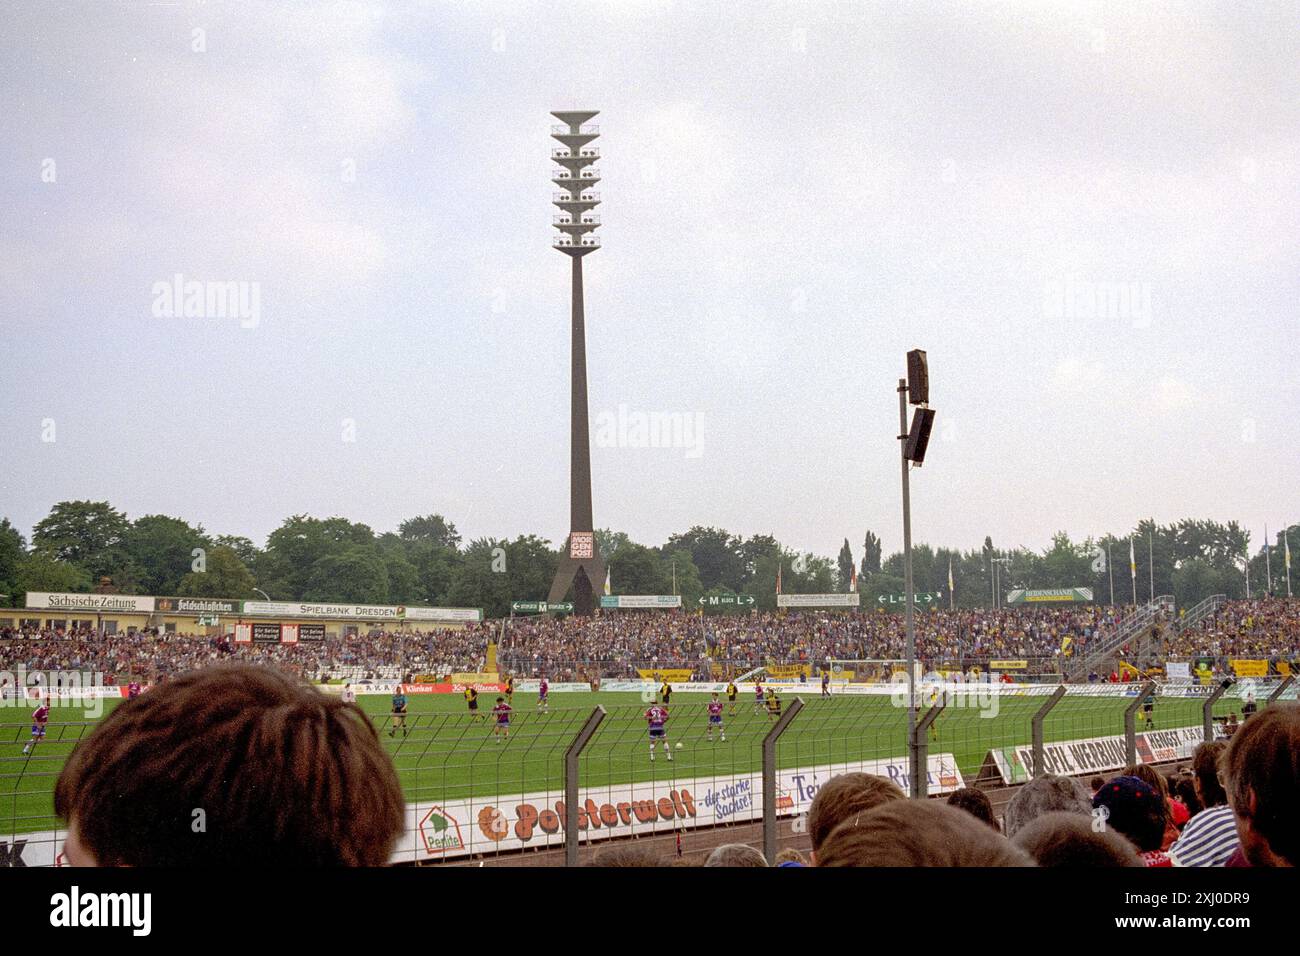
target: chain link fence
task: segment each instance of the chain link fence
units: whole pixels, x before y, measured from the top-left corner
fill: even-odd
[[[647,682],[639,692],[553,694],[545,706],[531,694],[517,694],[508,725],[490,711],[418,712],[394,718],[379,694],[362,698],[408,795],[407,825],[393,858],[402,863],[555,865],[591,863],[633,837],[660,862],[698,862],[720,843],[747,842],[773,858],[780,849],[808,850],[805,817],[817,790],[835,775],[857,770],[889,778],[914,797],[939,797],[965,786],[1000,792],[1044,773],[1111,776],[1128,762],[1188,763],[1198,742],[1228,735],[1250,710],[1297,698],[1291,678],[1225,684],[1011,685],[983,682],[918,682],[911,735],[906,685],[833,685],[828,696],[816,685],[769,685],[761,697],[743,683],[733,701],[699,685],[664,702]],[[64,836],[51,808],[53,787],[72,748],[97,724],[93,719],[63,719],[57,708],[45,737],[32,747],[31,725],[12,709],[0,714],[0,865],[54,865]]]

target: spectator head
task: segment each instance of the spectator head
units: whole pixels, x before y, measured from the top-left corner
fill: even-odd
[[[1004,832],[1009,837],[1014,837],[1019,830],[1044,813],[1069,812],[1091,817],[1092,804],[1089,796],[1081,784],[1072,778],[1049,774],[1036,778],[1021,786],[1005,809],[1003,817]]]
[[[642,867],[658,867],[664,864],[659,855],[648,846],[633,842],[608,844],[598,849],[588,865],[595,867],[617,867],[621,868]]]
[[[780,851],[777,855],[775,861],[775,865],[779,867],[788,865],[793,866],[807,866],[808,862],[802,853],[795,849],[791,848],[787,848]]]
[[[1195,779],[1191,777],[1179,777],[1171,782],[1171,793],[1172,797],[1186,807],[1190,815],[1195,815],[1204,809],[1197,792]]]
[[[711,852],[704,865],[708,867],[767,867],[767,863],[762,853],[750,846],[743,844],[724,844]]]
[[[894,800],[846,819],[826,839],[817,855],[817,865],[823,867],[986,867],[1033,866],[1030,856],[986,825],[962,810],[930,800]]]
[[[1219,777],[1219,767],[1222,756],[1228,745],[1222,741],[1208,741],[1198,745],[1193,755],[1193,767],[1195,791],[1198,799],[1206,809],[1227,804],[1227,795]]]
[[[812,848],[812,860],[816,863],[819,848],[831,831],[846,819],[887,802],[907,799],[900,786],[887,778],[858,772],[834,776],[817,791],[810,807],[807,822]]]
[[[1255,866],[1300,866],[1300,822],[1296,816],[1300,804],[1300,705],[1274,703],[1245,722],[1233,737],[1222,757],[1228,803],[1232,807],[1242,848],[1248,860]]]
[[[405,821],[405,804],[397,775],[370,722],[360,709],[300,684],[268,666],[218,665],[184,674],[116,707],[72,752],[55,787],[55,810],[68,824],[67,856],[72,865],[139,866],[373,866],[386,864]]]
[[[975,788],[963,788],[953,792],[946,801],[949,805],[965,811],[994,829],[1000,832],[1000,828],[994,814],[991,802],[984,792]]]
[[[1129,776],[1136,777],[1146,783],[1160,794],[1162,798],[1168,799],[1170,795],[1168,783],[1164,775],[1148,764],[1137,763],[1128,765],[1121,772],[1121,776]]]
[[[1093,799],[1093,807],[1103,811],[1102,817],[1108,829],[1113,829],[1129,839],[1142,852],[1161,850],[1168,814],[1166,799],[1156,788],[1136,776],[1122,775],[1107,782]]]
[[[1112,829],[1095,831],[1090,820],[1076,813],[1055,812],[1042,815],[1019,830],[1013,842],[1032,856],[1040,867],[1080,868],[1143,867],[1143,863],[1130,842]]]
[[[1089,785],[1092,794],[1094,794],[1101,789],[1105,782],[1104,778],[1099,775],[1094,775],[1091,779]]]

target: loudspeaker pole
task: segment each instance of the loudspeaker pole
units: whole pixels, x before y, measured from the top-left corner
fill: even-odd
[[[908,686],[908,718],[909,770],[912,794],[917,794],[921,771],[919,749],[916,735],[915,640],[913,608],[914,594],[912,560],[909,472],[909,461],[905,454],[908,435],[907,406],[908,383],[906,379],[900,379],[898,385],[900,416],[900,449],[904,550],[905,593],[906,663]]]

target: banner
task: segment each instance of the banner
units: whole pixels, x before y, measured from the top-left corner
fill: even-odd
[[[992,671],[1023,670],[1028,668],[1028,660],[990,660],[988,663],[988,669]]]
[[[1252,659],[1230,659],[1228,663],[1237,677],[1263,677],[1268,675],[1268,661]]]
[[[1128,764],[1126,742],[1124,735],[1117,735],[1048,743],[1044,745],[1044,773],[1070,776],[1121,769]],[[1136,750],[1139,763],[1160,763],[1190,758],[1196,747],[1204,741],[1204,730],[1199,725],[1168,730],[1143,732],[1136,735]],[[1017,784],[1033,779],[1033,746],[1027,745],[992,749],[984,761],[985,767],[994,765],[1006,784]]]
[[[671,684],[691,681],[694,673],[692,669],[686,668],[664,668],[642,669],[638,668],[637,673],[643,680],[652,681],[666,681]]]
[[[811,676],[811,664],[772,664],[765,668],[768,677],[777,680],[797,680],[801,676]]]
[[[1006,603],[1010,605],[1028,603],[1069,602],[1091,602],[1095,599],[1091,588],[1077,587],[1075,588],[1030,590],[1031,589],[1013,589],[1007,593]]]
[[[87,611],[99,613],[153,613],[156,600],[152,597],[105,594],[89,594],[46,592],[26,592],[26,608],[31,609],[41,609],[71,611]]]
[[[299,625],[295,623],[286,623],[281,626],[281,632],[280,639],[283,644],[297,644],[299,641]]]
[[[160,613],[173,614],[192,614],[196,616],[224,615],[236,615],[240,613],[242,602],[235,600],[183,597],[160,597],[155,599],[155,610]]]
[[[857,591],[849,593],[809,594],[777,594],[777,607],[859,607],[861,594]]]
[[[263,622],[255,622],[251,624],[252,634],[252,642],[257,643],[279,643],[281,639],[281,627],[279,623]]]
[[[470,672],[455,672],[450,675],[450,678],[453,683],[471,683],[494,682],[498,680],[498,675],[494,673]]]
[[[579,788],[578,827],[588,841],[683,830],[762,818],[762,777],[758,772],[749,774]],[[490,852],[564,846],[565,809],[563,790],[407,805],[406,828],[392,857],[392,863],[446,859]],[[819,789],[831,778],[846,772],[865,772],[889,778],[910,792],[907,756],[782,770],[777,773],[777,810],[782,817],[806,813]],[[946,793],[964,787],[952,753],[930,755],[926,764],[929,793]]]
[[[321,624],[296,624],[298,632],[298,639],[303,642],[320,642],[325,640],[325,625]]]
[[[235,625],[234,634],[234,643],[252,643],[252,623],[240,622]]]
[[[670,608],[681,607],[681,595],[619,595],[617,596],[602,596],[600,603],[601,609],[620,608]]]
[[[424,608],[400,606],[386,606],[362,604],[336,604],[262,601],[244,601],[242,613],[246,615],[280,617],[300,617],[364,621],[438,621],[477,622],[482,620],[482,610],[466,608]]]
[[[1174,681],[1190,681],[1192,676],[1189,662],[1179,662],[1169,661],[1166,665],[1166,675],[1169,680]]]

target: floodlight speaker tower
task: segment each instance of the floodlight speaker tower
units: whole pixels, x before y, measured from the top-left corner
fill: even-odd
[[[604,582],[606,570],[595,539],[592,505],[582,269],[583,257],[601,245],[594,232],[600,224],[599,216],[591,212],[601,199],[593,190],[601,176],[592,166],[599,160],[599,149],[590,145],[599,135],[598,127],[586,125],[598,111],[559,111],[551,113],[561,124],[552,126],[551,135],[563,145],[552,150],[552,160],[563,168],[553,171],[552,181],[561,191],[553,194],[553,202],[562,211],[553,217],[553,224],[561,233],[553,238],[553,246],[571,258],[571,387],[570,532],[547,599],[551,603],[562,602],[571,585],[575,615],[590,615],[594,609],[596,590]]]

